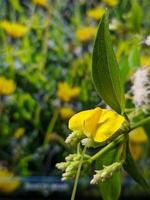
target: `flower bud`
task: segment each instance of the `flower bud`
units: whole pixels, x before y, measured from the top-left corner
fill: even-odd
[[[68,166],[69,163],[65,162],[60,162],[62,163],[57,163],[56,166],[59,170],[65,171]]]
[[[83,135],[80,131],[75,131],[70,134],[69,135],[66,139],[65,141],[66,143],[71,145],[75,145],[82,139]]]
[[[72,171],[77,169],[79,164],[79,161],[73,161],[75,162],[71,162],[66,169],[66,172]]]
[[[87,146],[88,148],[91,147],[95,147],[95,143],[93,139],[89,138],[84,138],[84,140],[83,138],[81,142],[83,146]]]
[[[99,182],[103,182],[112,177],[113,174],[121,168],[122,164],[121,162],[116,162],[108,166],[103,166],[105,167],[101,170],[97,170],[95,171],[96,173],[93,177],[93,178],[90,183],[93,184],[98,184]]]

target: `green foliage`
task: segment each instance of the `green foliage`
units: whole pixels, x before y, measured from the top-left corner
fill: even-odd
[[[119,113],[125,112],[132,124],[137,123],[149,115],[145,107],[137,110],[134,103],[130,85],[133,73],[143,65],[143,56],[148,63],[149,53],[149,47],[144,44],[144,40],[149,33],[149,13],[150,0],[139,1],[137,0],[118,1],[118,5],[112,8],[102,1],[72,1],[68,0],[58,1],[48,0],[49,4],[45,6],[35,5],[32,0],[15,0],[11,1],[1,0],[0,5],[0,78],[3,77],[13,80],[16,85],[15,91],[10,95],[6,95],[0,94],[0,167],[4,165],[13,173],[22,176],[58,175],[55,167],[55,163],[63,159],[68,152],[68,147],[64,140],[70,131],[67,129],[69,117],[64,119],[60,113],[61,108],[68,107],[75,112],[101,106],[105,108],[109,105],[113,109]],[[93,52],[92,65],[92,72],[94,84],[95,85],[91,84],[91,52],[95,32],[90,36],[90,29],[82,33],[81,28],[97,28],[99,19],[95,19],[87,15],[89,10],[99,7],[109,7],[110,17],[109,23],[110,27],[111,37],[108,28],[108,20],[107,15],[104,15],[100,24],[96,38]],[[116,172],[111,179],[104,183],[102,183],[100,188],[102,196],[107,200],[116,200],[120,194],[121,184],[120,172]],[[58,86],[60,82],[65,82],[71,87],[77,87],[81,90],[79,96],[66,102],[58,96]],[[27,33],[19,38],[12,37],[12,35],[2,28],[1,22],[7,20],[11,23],[16,23],[21,24],[28,29]],[[127,151],[127,158],[124,167],[135,180],[146,187],[146,183],[140,175],[130,154]],[[97,160],[97,166],[100,170],[103,165],[107,165],[119,160],[119,146],[114,149],[103,156],[102,160]],[[98,92],[102,99],[99,99],[94,89],[94,85]],[[126,107],[130,109],[124,108],[124,96],[126,97]],[[149,127],[147,122],[146,129],[149,136]],[[77,31],[80,31],[81,40],[77,35]],[[64,87],[62,94],[67,95]],[[123,87],[126,89],[126,94],[124,95]],[[105,145],[109,144],[109,140],[104,144]],[[74,147],[70,150],[74,153]],[[114,53],[113,48],[115,49],[116,57]],[[90,153],[94,152],[89,149]],[[119,62],[118,68],[117,58]],[[146,151],[144,155],[148,155]]]
[[[145,190],[150,191],[150,188],[148,184],[140,171],[137,166],[135,162],[132,157],[131,153],[130,152],[129,145],[127,145],[126,150],[126,157],[125,162],[123,166],[124,168],[127,172],[136,182],[142,186]]]
[[[143,15],[142,11],[141,6],[138,2],[138,0],[132,0],[131,6],[132,4],[131,10],[131,14],[130,18],[131,28],[133,31],[137,33],[140,32],[141,28],[142,19]]]
[[[121,79],[123,86],[125,83],[128,79],[130,69],[127,56],[125,56],[121,58],[119,62],[120,74]]]
[[[137,47],[133,47],[135,48],[131,49],[131,51],[130,51],[128,60],[130,68],[135,70],[137,68],[140,66],[140,49]]]
[[[99,26],[95,42],[93,51],[92,64],[92,73],[93,79],[96,89],[99,94],[109,106],[110,106],[116,111],[119,113],[122,113],[124,109],[124,98],[123,87],[121,82],[120,77],[119,67],[113,50],[110,35],[108,28],[108,19],[107,14],[105,14],[102,19]]]
[[[104,200],[117,200],[119,198],[121,190],[121,175],[120,171],[113,173],[113,176],[104,182],[103,183],[99,183],[99,186],[101,194]],[[121,152],[122,146],[118,145],[120,146],[116,146],[114,149],[110,150],[104,154],[98,160],[97,158],[96,164],[97,162],[96,166],[98,170],[103,168],[103,166],[106,166],[118,161],[120,161],[121,157]]]

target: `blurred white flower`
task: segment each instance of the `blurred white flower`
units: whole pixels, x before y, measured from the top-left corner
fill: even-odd
[[[150,82],[149,71],[149,67],[143,67],[139,69],[135,72],[135,73],[132,79],[133,83],[133,87],[132,85],[131,90],[133,94],[133,100],[136,107],[140,107],[145,105],[149,105],[150,103]]]
[[[148,35],[144,43],[148,46],[150,46],[150,35]]]

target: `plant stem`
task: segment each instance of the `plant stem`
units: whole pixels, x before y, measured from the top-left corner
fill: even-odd
[[[74,200],[75,199],[76,189],[77,191],[77,186],[78,182],[81,169],[83,162],[83,158],[87,147],[85,146],[82,153],[80,161],[76,175],[73,189],[71,197],[71,200]]]
[[[131,125],[131,130],[132,130],[147,123],[150,122],[150,116],[148,117],[133,125]]]
[[[122,135],[118,136],[115,140],[111,142],[106,146],[102,149],[89,159],[89,162],[92,163],[94,161],[100,156],[106,152],[114,147],[118,144],[123,142],[125,139],[125,137],[123,133]]]
[[[57,142],[66,149],[68,150],[68,146],[67,145],[64,141],[64,138],[59,135],[55,133],[51,135],[49,139],[49,141],[56,141]]]
[[[52,132],[56,122],[59,112],[60,111],[56,110],[53,115],[52,119],[51,119],[49,124],[47,130],[44,141],[44,144],[47,144],[49,139],[49,137],[51,133]]]

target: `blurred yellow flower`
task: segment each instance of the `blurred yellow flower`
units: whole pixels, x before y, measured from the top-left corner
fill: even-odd
[[[8,95],[12,94],[15,90],[16,89],[16,85],[14,81],[12,80],[6,79],[6,78],[2,76],[1,78],[0,76],[0,95]]]
[[[58,96],[62,101],[67,102],[68,102],[74,98],[78,96],[79,96],[80,90],[80,88],[78,87],[72,87],[66,82],[62,82],[58,83],[57,97]]]
[[[102,108],[98,107],[97,108],[80,112],[74,115],[69,121],[69,129],[73,131],[79,131],[86,135],[87,137],[91,138],[96,142],[103,142],[110,138],[120,129],[122,125],[125,120],[126,119],[122,116],[113,111],[105,109],[100,109]]]
[[[76,36],[78,40],[82,42],[86,42],[92,39],[96,33],[97,29],[96,27],[88,26],[87,27],[83,27],[79,28],[76,32]]]
[[[19,128],[15,131],[14,136],[17,140],[18,139],[21,138],[24,134],[25,133],[25,129],[23,128]]]
[[[108,6],[113,7],[117,5],[118,4],[118,0],[104,0],[102,1],[108,5]]]
[[[0,185],[0,191],[6,192],[7,193],[11,192],[15,190],[19,187],[20,183],[21,182],[17,179],[19,178],[15,178],[13,173],[7,170],[6,168],[0,167],[0,180],[1,178]]]
[[[146,134],[144,129],[141,127],[139,127],[135,129],[130,132],[129,135],[130,142],[139,143],[143,143],[148,141],[148,138]]]
[[[133,130],[129,133],[129,145],[131,153],[134,159],[136,160],[140,159],[141,156],[143,152],[142,144],[146,143],[148,140],[148,138],[146,134],[144,129],[141,127],[139,127]]]
[[[60,111],[60,115],[62,119],[67,120],[75,114],[75,111],[70,107],[62,107],[61,109],[60,107],[59,113]]]
[[[148,56],[142,56],[141,59],[141,65],[144,66],[150,66],[150,55]]]
[[[96,8],[88,10],[87,12],[87,16],[95,20],[99,20],[103,15],[105,11],[105,9],[101,7],[96,7]]]
[[[32,0],[32,2],[36,5],[43,6],[43,7],[47,6],[48,0]]]
[[[1,22],[0,25],[6,33],[10,36],[14,38],[20,38],[22,37],[27,33],[28,29],[25,25],[20,25],[22,24],[10,22],[6,20],[5,20]]]

